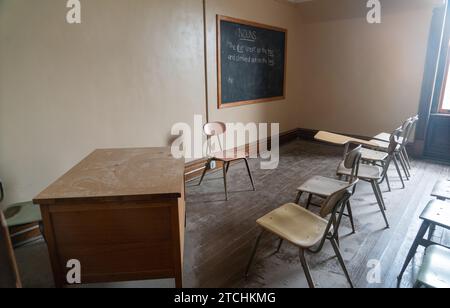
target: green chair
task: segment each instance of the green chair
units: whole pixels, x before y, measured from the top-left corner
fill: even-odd
[[[436,245],[432,245],[427,248],[423,263],[421,267],[417,281],[414,287],[417,288],[425,287],[430,288],[450,288],[450,249],[440,246]]]
[[[42,218],[39,206],[35,205],[30,201],[28,202],[17,203],[6,206],[3,210],[4,215],[6,219],[6,223],[9,229],[12,230],[11,237],[13,238],[18,235],[22,235],[27,232],[31,231],[32,229],[36,229],[36,226],[32,226],[37,224],[41,230],[42,235]],[[4,191],[2,182],[0,179],[0,202],[4,201]],[[18,244],[16,242],[16,247],[38,239],[41,237],[37,237]],[[14,229],[17,229],[17,232],[14,232]],[[31,227],[27,228],[28,224]]]

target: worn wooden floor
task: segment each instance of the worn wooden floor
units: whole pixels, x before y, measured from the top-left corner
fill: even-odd
[[[310,176],[321,175],[333,177],[342,155],[342,149],[319,144],[299,141],[283,146],[279,168],[275,170],[259,170],[258,160],[252,163],[257,188],[257,192],[252,192],[244,166],[236,165],[230,169],[230,201],[224,202],[223,187],[221,173],[210,174],[201,187],[197,187],[194,182],[189,184],[187,199],[188,220],[186,242],[186,264],[185,275],[186,285],[192,287],[306,287],[307,285],[298,257],[298,250],[286,244],[280,253],[274,254],[277,242],[275,238],[267,237],[262,245],[248,281],[243,280],[243,273],[256,237],[260,233],[255,221],[260,217],[283,204],[295,200],[297,187]],[[419,214],[430,199],[430,193],[435,182],[450,175],[450,167],[421,161],[414,161],[413,177],[405,190],[401,190],[398,178],[391,172],[393,192],[385,194],[391,228],[387,231],[369,183],[361,183],[352,201],[358,234],[345,236],[350,233],[350,223],[345,219],[341,246],[348,268],[357,287],[394,287],[397,275],[419,227]],[[331,246],[327,245],[321,254],[308,256],[314,278],[319,287],[347,287],[346,281],[340,268],[333,256]],[[405,277],[403,287],[412,285],[414,270],[420,262],[420,253]],[[371,271],[376,264],[380,266]],[[377,269],[381,270],[377,278]]]
[[[257,189],[253,193],[244,164],[230,167],[229,180],[230,201],[224,202],[223,184],[221,173],[214,173],[207,176],[202,186],[196,186],[196,180],[187,184],[187,224],[184,281],[186,287],[286,287],[292,288],[308,287],[295,248],[286,243],[280,253],[276,254],[276,239],[268,235],[263,241],[248,280],[242,278],[253,245],[259,230],[255,222],[260,217],[281,205],[295,200],[297,186],[312,175],[333,176],[342,155],[342,149],[315,143],[296,141],[282,147],[279,168],[274,170],[260,170],[258,159],[251,162]],[[390,172],[393,192],[385,194],[391,229],[386,229],[369,184],[361,183],[352,203],[358,233],[350,236],[350,223],[345,219],[341,237],[341,249],[356,287],[395,287],[397,275],[419,227],[420,222],[418,216],[429,200],[432,188],[438,179],[450,176],[450,167],[423,161],[414,161],[413,177],[405,190],[400,189],[400,183],[394,173]],[[17,252],[25,287],[47,287],[52,285],[45,244],[21,248]],[[311,266],[312,273],[318,287],[347,287],[346,281],[328,243],[320,254],[307,256]],[[419,252],[405,275],[402,286],[411,287],[421,261]],[[449,243],[448,235],[440,231],[436,235]],[[167,287],[167,281],[160,284]]]

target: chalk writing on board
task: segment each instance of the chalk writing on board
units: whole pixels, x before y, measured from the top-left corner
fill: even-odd
[[[259,47],[252,45],[245,44],[239,43],[237,45],[230,41],[227,42],[228,53],[227,57],[228,61],[240,62],[256,64],[266,64],[270,66],[275,66],[274,52],[273,50]]]

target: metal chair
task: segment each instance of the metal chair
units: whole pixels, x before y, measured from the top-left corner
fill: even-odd
[[[405,147],[403,149],[403,154],[406,160],[407,166],[408,164],[409,169],[411,169],[411,162],[410,157],[406,148],[406,146],[410,141],[412,134],[415,130],[415,129],[420,118],[417,114],[416,116],[408,119],[404,122],[401,128],[404,132],[405,131],[409,122],[412,122],[412,126],[407,136],[407,139],[405,143]],[[373,138],[380,141],[389,142],[391,134],[386,133],[382,133],[378,135]],[[399,142],[402,143],[404,142],[403,138],[399,138]]]
[[[408,162],[405,156],[406,146],[408,143],[408,139],[411,135],[415,122],[411,119],[404,124],[404,128],[401,130],[401,134],[397,138],[398,145],[395,150],[395,154],[396,158],[400,164],[405,174],[407,181],[411,176],[409,171],[410,169]],[[379,146],[375,149],[386,152],[387,152],[389,147],[389,142],[381,141],[374,139],[370,141],[375,143]]]
[[[312,197],[316,196],[320,198],[325,199],[334,193],[342,189],[355,181],[358,175],[361,156],[362,145],[358,147],[348,153],[347,154],[343,162],[345,167],[352,170],[351,175],[348,179],[348,182],[320,176],[314,176],[303,183],[298,189],[298,194],[296,200],[296,204],[299,204],[301,198],[304,193],[309,195],[307,200],[306,209],[309,209],[310,205],[322,206],[312,203]],[[356,232],[350,200],[346,205],[348,214],[351,224],[353,233]]]
[[[6,223],[9,229],[12,230],[17,228],[18,230],[16,235],[14,232],[10,235],[14,238],[19,235],[22,235],[28,232],[31,232],[36,229],[40,229],[35,233],[43,234],[42,229],[42,219],[41,212],[39,206],[35,205],[30,201],[27,202],[17,203],[6,206],[3,210],[4,215],[6,219]],[[41,236],[39,235],[31,239],[21,243],[16,243],[15,246],[16,247],[32,242],[41,238]],[[0,202],[4,201],[4,190],[3,185],[0,179]]]
[[[439,288],[446,289],[450,288],[450,249],[437,245],[432,245],[427,248],[423,262],[416,282],[414,288],[419,288],[423,287],[430,288]]]
[[[436,227],[440,227],[447,231],[450,230],[450,203],[445,201],[435,200],[431,200],[428,204],[420,216],[422,223],[411,247],[397,279],[397,287],[400,287],[403,276],[409,264],[414,257],[420,245],[421,246],[427,248],[433,245],[440,244],[433,241],[433,234]],[[427,232],[428,236],[426,238]]]
[[[245,274],[246,278],[247,277],[263,235],[268,232],[276,235],[281,239],[277,251],[278,253],[284,240],[298,247],[300,259],[303,268],[310,288],[314,288],[315,286],[305,255],[306,251],[316,254],[320,252],[323,248],[326,240],[330,241],[340,264],[351,287],[353,288],[353,284],[339,249],[338,240],[338,232],[341,221],[347,202],[352,195],[353,188],[359,180],[355,180],[353,183],[334,193],[328,197],[321,208],[320,216],[315,214],[296,204],[291,203],[283,206],[277,209],[257,220],[257,224],[262,228],[262,232],[258,237],[250,258]]]
[[[393,161],[397,172],[399,177],[402,184],[402,189],[406,188],[400,168],[400,164],[399,159],[397,155],[397,151],[401,149],[397,146],[394,151],[389,153],[389,145],[386,149],[386,152],[366,148],[362,149],[362,155],[361,160],[367,163],[377,165],[384,168],[388,161]],[[394,133],[390,135],[390,143],[392,138],[396,138],[395,141],[397,145],[402,138],[403,130],[398,128]],[[390,179],[387,170],[383,179],[379,184],[381,184],[385,179],[389,191],[391,191]]]
[[[386,211],[386,207],[380,186],[380,184],[385,180],[390,166],[392,161],[396,162],[395,155],[395,151],[398,147],[398,143],[396,134],[400,134],[400,130],[399,130],[391,136],[391,140],[389,145],[387,151],[388,156],[382,167],[376,165],[360,164],[358,172],[358,178],[363,181],[368,182],[371,184],[381,212],[385,222],[388,229],[389,227],[389,223],[385,211]],[[339,176],[352,176],[353,170],[346,167],[344,163],[340,163],[342,164],[338,167],[337,174]],[[396,163],[396,167],[398,168],[398,164]]]
[[[224,151],[219,136],[225,134],[226,130],[226,126],[225,123],[219,122],[212,122],[204,125],[204,132],[207,137],[207,151],[208,159],[201,177],[198,185],[200,186],[202,183],[207,171],[211,169],[211,162],[223,162],[223,170],[224,184],[226,200],[228,201],[227,176],[229,169],[231,163],[238,161],[244,161],[246,166],[251,183],[254,191],[256,191],[253,178],[247,158],[248,156],[246,151],[234,150]],[[222,152],[216,153],[212,153],[211,140],[214,136],[217,138],[221,151]]]

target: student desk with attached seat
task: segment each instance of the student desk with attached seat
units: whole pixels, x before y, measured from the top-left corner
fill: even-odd
[[[44,233],[48,245],[56,287],[66,286],[67,262],[72,259],[79,260],[81,264],[81,283],[100,283],[170,278],[175,278],[176,287],[182,287],[184,233],[185,219],[184,188],[184,161],[175,159],[171,155],[169,148],[144,148],[140,149],[108,149],[95,151],[36,197],[33,202],[40,205],[43,216]]]
[[[350,145],[353,144],[358,145],[362,145],[371,148],[377,148],[378,146],[377,144],[372,142],[343,135],[331,133],[323,131],[319,131],[315,136],[315,140],[316,140],[331,144],[345,147],[344,153],[344,157],[345,157],[349,150]]]

